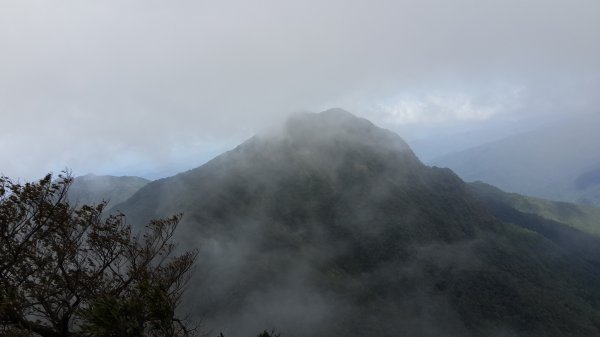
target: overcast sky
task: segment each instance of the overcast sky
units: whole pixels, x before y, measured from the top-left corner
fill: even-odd
[[[223,1],[108,1],[54,1],[0,0],[0,172],[6,175],[31,179],[68,166],[77,174],[132,174],[155,178],[194,167],[295,111],[317,111],[339,106],[417,142],[492,125],[511,125],[541,122],[545,117],[600,112],[600,0],[519,0],[311,1]]]

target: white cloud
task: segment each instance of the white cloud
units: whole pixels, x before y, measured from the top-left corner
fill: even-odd
[[[474,104],[471,99],[463,95],[447,95],[431,94],[422,99],[414,98],[403,98],[394,103],[387,105],[380,104],[379,109],[386,115],[385,122],[392,124],[408,124],[439,123],[461,121],[484,120],[491,118],[499,112],[497,107]]]

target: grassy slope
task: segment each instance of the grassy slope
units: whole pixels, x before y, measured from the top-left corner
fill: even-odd
[[[600,236],[600,208],[592,206],[553,201],[511,193],[505,192],[495,187],[482,182],[475,182],[470,184],[471,188],[481,197],[492,198],[500,201],[524,213],[533,214],[540,216],[544,218],[565,224],[577,229],[596,236]]]

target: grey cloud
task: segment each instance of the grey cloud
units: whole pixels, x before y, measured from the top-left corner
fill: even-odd
[[[399,95],[416,93],[416,100],[434,92],[462,94],[484,108],[495,100],[486,97],[495,92],[498,82],[525,88],[517,114],[534,110],[597,111],[600,82],[600,3],[594,0],[556,1],[357,1],[180,1],[176,2],[144,1],[46,1],[1,1],[0,7],[0,114],[3,126],[0,141],[1,172],[31,178],[70,165],[78,174],[100,169],[110,173],[146,165],[154,175],[180,169],[184,161],[173,150],[185,148],[193,165],[209,158],[209,154],[235,143],[297,110],[317,110],[339,105],[380,123],[394,126],[386,112],[376,105]]]

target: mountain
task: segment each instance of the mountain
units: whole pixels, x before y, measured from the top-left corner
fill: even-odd
[[[589,336],[600,334],[600,268],[595,264],[600,254],[583,258],[580,251],[516,222],[505,221],[493,212],[483,198],[450,170],[423,165],[399,136],[342,110],[336,109],[316,114],[300,114],[292,117],[281,130],[254,137],[198,168],[147,184],[126,201],[113,209],[125,212],[131,222],[140,226],[150,219],[184,212],[177,239],[183,249],[196,248],[200,251],[197,267],[183,303],[184,309],[203,322],[203,328],[216,335],[220,330],[227,336],[240,336],[272,328],[288,336]],[[584,238],[596,238],[584,232]]]
[[[560,123],[548,125],[535,131],[516,135],[433,160],[432,164],[450,168],[467,181],[480,180],[508,191],[555,200],[600,205],[600,153],[597,149],[600,142],[600,134],[597,129],[600,124],[600,115],[575,116],[573,119]]]
[[[84,204],[96,204],[105,201],[109,201],[111,205],[115,205],[126,200],[141,188],[151,181],[143,178],[132,176],[123,176],[97,175],[89,174],[87,175],[75,177],[68,193],[68,197],[71,202],[81,205]]]

